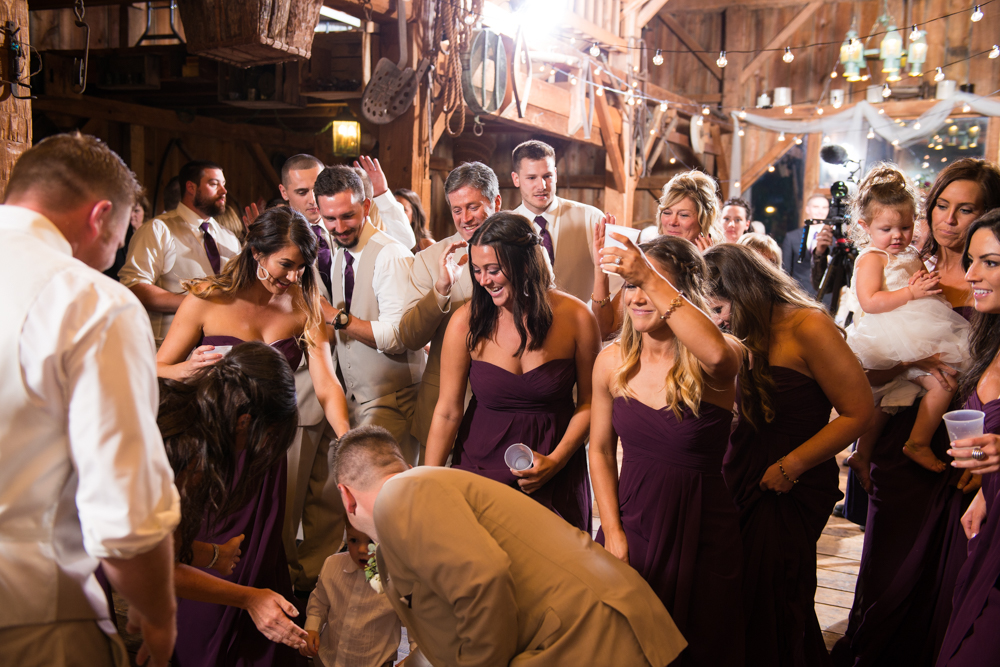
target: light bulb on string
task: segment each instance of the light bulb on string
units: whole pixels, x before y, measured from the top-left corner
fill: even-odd
[[[972,106],[967,103],[963,105],[962,110],[963,113],[967,113],[971,112],[971,107]]]
[[[988,58],[991,59],[997,59],[1000,55],[1000,45],[995,44],[990,52],[989,51]]]
[[[631,85],[632,85],[633,88],[638,88],[639,84],[639,81],[637,80],[635,81],[633,81]]]
[[[910,41],[915,41],[919,39],[921,35],[919,30],[916,24],[913,24],[911,28],[911,32],[909,36]]]
[[[634,73],[638,73],[640,71],[640,67],[638,64],[634,64],[636,65],[633,65],[633,71]]]
[[[791,51],[790,46],[786,46],[782,59],[786,63],[791,63],[794,59],[794,55]]]
[[[880,115],[884,115],[885,114],[885,110],[882,108],[881,107],[878,111],[879,116]]]
[[[882,89],[881,94],[883,98],[887,98],[891,96],[892,92],[888,84],[889,83],[884,83]]]
[[[984,14],[981,8],[981,5],[975,5],[974,9],[970,17],[972,22],[977,22],[981,21],[984,16]]]
[[[867,134],[867,139],[874,139],[875,135],[875,133],[873,129],[869,129],[868,133]]]
[[[784,107],[784,113],[787,115],[791,115],[794,111],[792,106],[791,105]]]
[[[657,130],[655,127],[650,130],[650,134],[651,136],[655,136],[657,132]]]
[[[740,181],[734,181],[732,185],[734,189],[738,192],[739,192],[740,186]]]
[[[466,25],[471,26],[476,22],[476,16],[471,13],[466,14],[463,20]]]
[[[914,122],[913,128],[914,130],[918,130],[921,129],[921,124],[919,120]]]
[[[697,122],[696,120],[696,125],[700,127],[703,126],[704,122],[703,117],[698,117]]]
[[[824,109],[821,107],[817,107],[816,111],[817,115],[818,115],[822,116],[824,113]]]
[[[741,107],[741,108],[738,114],[738,117],[742,120],[746,119],[747,114],[745,108],[746,107]]]
[[[599,46],[597,42],[594,42],[590,48],[589,52],[591,56],[596,58],[601,55],[601,51]]]
[[[934,76],[934,82],[940,82],[945,79],[945,75],[941,66],[938,67],[936,67],[936,72]]]
[[[675,164],[676,162],[676,158],[672,157],[669,159],[669,163],[671,164]]]
[[[604,95],[604,88],[600,86],[595,88],[595,95],[601,97]]]
[[[556,70],[555,68],[551,68],[550,71],[550,76],[555,76],[557,71]]]
[[[706,105],[702,105],[701,113],[706,116],[710,114],[710,108]]]
[[[653,64],[657,66],[661,66],[664,62],[664,58],[662,54],[662,49],[657,49],[652,59]]]
[[[668,102],[664,101],[659,104],[659,110],[662,112],[666,112],[668,108]]]
[[[773,173],[775,170],[775,168],[773,164],[771,165],[769,165],[767,170],[769,173]]]
[[[867,81],[870,79],[870,75],[866,73],[866,74],[861,77],[862,82],[863,81]]]
[[[570,85],[574,85],[573,86],[577,85],[578,80],[575,76],[571,76],[569,80]]]
[[[838,72],[835,70],[833,70],[830,75],[831,80],[832,79],[836,79],[838,75]]]
[[[603,71],[603,67],[599,66],[595,68],[594,73],[595,76],[599,76]]]
[[[744,129],[740,128],[738,131],[738,136],[742,137],[745,136],[745,132]]]
[[[717,66],[720,68],[724,68],[727,66],[728,62],[726,55],[726,51],[724,50],[720,52],[720,55],[716,62]]]
[[[796,145],[801,145],[803,142],[801,136],[796,136],[794,141]]]
[[[891,143],[894,147],[898,147],[899,145],[899,141],[898,139],[894,139]]]
[[[782,130],[779,135],[778,137],[778,141],[782,142],[785,141],[785,134]]]

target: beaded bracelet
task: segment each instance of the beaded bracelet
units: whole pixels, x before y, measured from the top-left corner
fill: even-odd
[[[777,465],[778,463],[779,470],[784,478],[788,481],[792,483],[793,485],[798,483],[799,479],[792,480],[787,474],[784,469],[782,463],[786,458],[783,456],[777,460]]]
[[[660,317],[661,320],[667,320],[672,315],[674,311],[678,309],[683,303],[684,291],[679,291],[677,296],[672,300],[666,312],[662,315]]]
[[[591,297],[591,301],[596,304],[600,307],[604,307],[610,302],[612,298],[610,294],[602,300],[596,300],[595,296],[592,292]]]

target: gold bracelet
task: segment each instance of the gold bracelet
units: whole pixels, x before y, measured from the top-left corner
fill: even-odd
[[[667,311],[662,315],[660,317],[661,320],[667,320],[673,313],[676,310],[683,304],[683,299],[684,295],[683,291],[679,291],[677,296],[672,300],[669,306]]]
[[[786,457],[784,456],[777,460],[777,465],[778,463],[779,470],[784,478],[788,481],[792,483],[793,485],[798,483],[799,479],[792,480],[787,474],[784,469],[782,463]]]
[[[601,300],[597,300],[594,294],[592,292],[591,297],[592,302],[597,304],[600,307],[604,307],[610,302],[612,298],[610,294],[605,298]]]

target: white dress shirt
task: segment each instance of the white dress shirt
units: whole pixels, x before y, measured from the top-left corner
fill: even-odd
[[[28,209],[0,205],[0,243],[7,253],[0,274],[8,285],[0,327],[0,592],[0,627],[79,620],[108,618],[108,604],[93,574],[101,557],[129,558],[148,551],[173,532],[180,518],[179,499],[156,422],[158,399],[154,343],[143,307],[129,290],[73,258],[70,244],[48,219]]]
[[[404,312],[405,295],[409,279],[409,273],[414,257],[406,245],[389,242],[378,255],[375,261],[373,283],[372,287],[379,307],[379,320],[370,322],[377,349],[382,353],[397,354],[407,351],[399,336],[399,324]],[[360,261],[369,238],[376,230],[366,221],[367,232],[363,230],[356,246],[351,249],[336,247],[336,252],[333,257],[332,266],[336,266],[337,258],[336,253],[349,252],[354,258],[353,267],[356,276]],[[346,260],[342,266],[346,272]]]
[[[395,198],[390,190],[372,199],[385,227],[383,231],[388,235],[403,244],[405,248],[410,249],[416,246],[417,241],[411,224],[402,205]]]
[[[395,658],[401,637],[401,622],[384,594],[376,593],[365,579],[364,573],[353,561],[347,551],[327,557],[315,588],[309,599],[305,630],[321,632],[319,652],[320,660],[325,667],[378,667]]]
[[[154,285],[176,294],[184,294],[183,281],[201,278],[215,274],[207,255],[204,244],[204,234],[200,227],[203,222],[209,223],[210,233],[215,240],[220,254],[220,269],[242,249],[236,236],[211,217],[204,219],[182,203],[176,209],[144,223],[133,235],[125,264],[119,272],[120,282],[128,288],[138,284]],[[174,314],[148,312],[157,346],[165,338]]]

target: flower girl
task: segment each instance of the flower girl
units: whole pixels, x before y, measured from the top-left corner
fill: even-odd
[[[851,229],[852,238],[861,251],[856,261],[852,286],[862,310],[848,329],[847,341],[866,369],[884,369],[906,367],[906,371],[888,383],[873,388],[877,407],[871,423],[848,462],[866,490],[871,491],[869,472],[872,450],[890,415],[902,407],[912,405],[922,391],[926,391],[903,452],[915,462],[931,471],[940,472],[947,466],[930,450],[931,439],[953,398],[953,391],[945,388],[933,377],[911,364],[934,355],[947,364],[960,365],[967,358],[969,326],[940,295],[938,273],[927,271],[916,248],[912,244],[917,207],[916,193],[896,165],[882,163],[872,168],[861,183],[854,204],[855,223]]]

